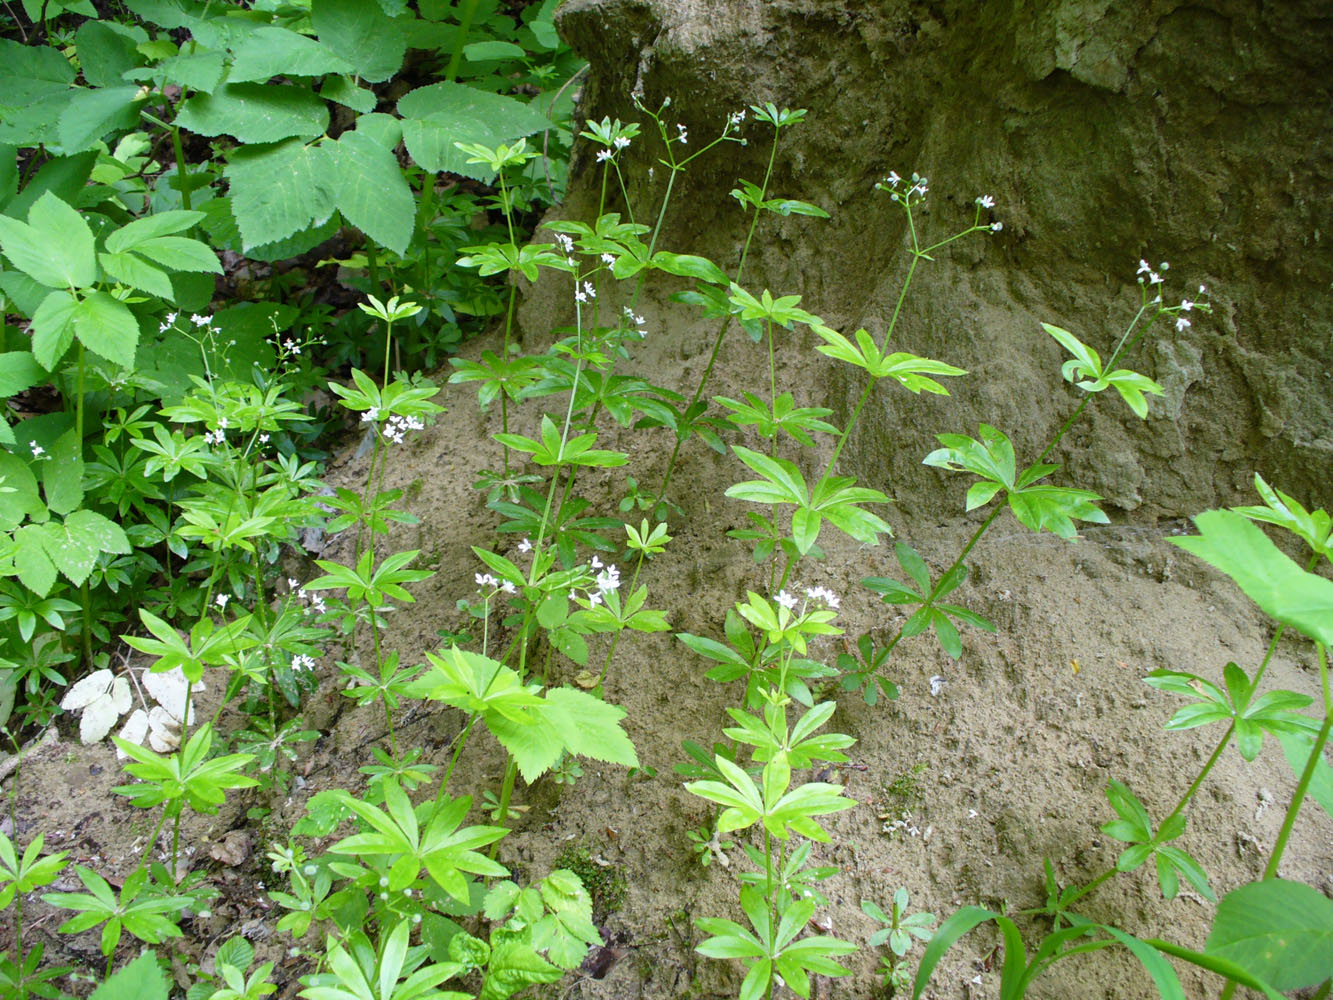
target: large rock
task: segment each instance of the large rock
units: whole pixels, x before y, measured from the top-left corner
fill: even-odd
[[[904,216],[873,184],[891,169],[931,178],[924,229],[940,235],[970,221],[973,197],[994,194],[1003,233],[962,241],[917,276],[896,345],[969,368],[950,409],[882,387],[843,461],[866,484],[907,494],[939,474],[918,464],[939,430],[974,433],[979,420],[1004,428],[1030,462],[1079,395],[1058,379],[1063,352],[1038,326],[1045,320],[1071,329],[1106,356],[1138,306],[1137,261],[1171,262],[1164,291],[1171,303],[1208,285],[1216,308],[1183,333],[1161,323],[1127,361],[1166,386],[1144,424],[1108,394],[1065,443],[1066,482],[1097,490],[1122,509],[1173,517],[1223,503],[1250,502],[1253,471],[1299,497],[1326,506],[1333,500],[1333,262],[1328,251],[1331,164],[1328,140],[1333,33],[1324,3],[1159,2],[1121,5],[1108,0],[916,2],[839,0],[568,0],[557,17],[562,34],[592,63],[582,99],[585,116],[638,120],[631,92],[653,107],[670,94],[673,114],[701,139],[733,110],[763,100],[810,110],[807,122],[786,134],[771,190],[821,204],[833,220],[765,218],[744,284],[806,296],[803,304],[837,326],[883,332],[906,267]],[[760,180],[768,152],[763,128],[747,124],[750,147],[728,145],[700,160],[675,200],[660,246],[733,264],[745,225],[728,194],[738,177]],[[842,416],[860,385],[810,350],[807,372]],[[650,140],[630,149],[631,194],[643,207],[664,181]],[[564,214],[589,215],[601,180],[586,146],[575,164]]]

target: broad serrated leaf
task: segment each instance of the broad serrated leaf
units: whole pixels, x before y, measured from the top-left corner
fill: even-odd
[[[138,321],[126,305],[106,292],[92,290],[79,302],[73,313],[73,329],[79,341],[92,352],[126,369],[133,369],[136,350],[140,333]]]
[[[343,74],[354,72],[351,65],[320,42],[283,27],[269,25],[258,28],[247,36],[234,50],[234,60],[228,80],[233,83],[263,82],[275,77],[314,77],[332,73]]]
[[[406,39],[402,22],[388,16],[380,5],[362,0],[313,0],[310,10],[311,22],[321,43],[351,66],[351,72],[372,83],[388,80],[401,68],[406,49]]]
[[[86,81],[94,87],[113,87],[124,82],[123,73],[141,64],[144,60],[137,50],[138,44],[147,40],[147,33],[140,27],[123,25],[109,19],[105,21],[93,19],[83,23],[75,35],[75,44],[80,68]]]
[[[404,254],[410,241],[415,223],[416,202],[396,158],[391,151],[360,131],[345,132],[336,143],[326,143],[323,148],[330,166],[336,206],[346,220],[378,243],[398,254]]]
[[[80,214],[48,190],[34,201],[28,213],[28,224],[0,215],[0,248],[13,264],[38,282],[51,288],[77,288],[92,285],[97,276],[92,232]]]
[[[47,373],[29,351],[11,351],[0,354],[0,398],[12,396],[44,381],[49,377]]]
[[[292,140],[280,144],[239,149],[231,155],[225,174],[230,184],[230,208],[240,232],[244,249],[274,243],[328,219],[334,208],[334,187],[323,149],[306,147],[301,141]]]
[[[273,143],[293,137],[312,139],[324,133],[329,125],[328,107],[313,91],[299,86],[239,83],[222,85],[211,94],[197,94],[184,102],[176,118],[176,125],[204,136],[230,135],[247,144]],[[274,173],[269,179],[275,183],[281,178]]]
[[[537,109],[514,98],[486,92],[452,82],[443,82],[419,88],[401,97],[397,106],[403,118],[403,138],[414,161],[429,172],[448,171],[488,182],[493,179],[493,172],[484,164],[468,164],[469,155],[456,147],[455,142],[468,142],[493,147],[550,127],[551,122]]]
[[[138,123],[140,107],[144,103],[138,87],[130,85],[102,89],[73,91],[59,118],[58,127],[59,144],[67,155],[93,148],[108,132],[130,130]]]

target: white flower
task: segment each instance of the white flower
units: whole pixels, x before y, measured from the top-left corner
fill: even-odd
[[[608,565],[605,570],[597,575],[596,580],[596,584],[599,591],[603,593],[617,590],[620,585],[620,575],[616,565]]]
[[[287,578],[289,590],[296,591],[299,587],[299,581],[294,578]]]
[[[362,413],[361,422],[374,422],[379,420],[379,411],[377,407],[371,407]]]
[[[587,297],[585,293],[576,286],[575,289],[574,297],[577,303],[586,303]]]
[[[1161,276],[1156,272],[1149,271],[1149,280],[1151,284],[1161,284],[1163,280]]]
[[[832,610],[837,610],[840,605],[840,598],[831,590],[822,586],[806,589],[806,596],[811,600],[823,603],[827,607]]]
[[[1206,294],[1207,290],[1204,284],[1200,284],[1198,287],[1198,294],[1202,295]]]
[[[600,591],[591,591],[587,593],[587,599],[592,607],[600,606],[603,600],[602,595]]]
[[[590,560],[590,566],[594,571],[602,569],[604,565],[598,556],[594,554]]]
[[[514,594],[518,591],[514,584],[507,579],[500,582],[500,590],[507,594]]]
[[[496,577],[489,573],[476,573],[474,577],[476,583],[479,588],[498,587],[498,581]]]
[[[35,441],[30,443],[30,447],[33,458],[40,459],[45,453],[45,449]]]
[[[224,417],[218,418],[218,427],[224,429],[228,428],[228,420]]]
[[[311,604],[312,608],[316,613],[321,614],[325,613],[326,609],[326,605],[322,595],[316,594],[311,597]]]
[[[1194,304],[1191,300],[1183,299],[1180,305],[1180,309],[1187,312],[1192,310]]]
[[[983,208],[989,209],[994,207],[995,203],[993,196],[989,195],[984,195],[976,199],[976,203]]]
[[[519,544],[518,548],[521,553],[527,553],[531,551],[533,547],[531,540],[525,536]]]
[[[789,610],[793,610],[797,602],[795,597],[783,590],[773,597],[776,603]]]
[[[1176,328],[1178,332],[1180,332],[1190,327],[1191,323],[1188,319],[1183,316],[1178,316],[1176,322]]]
[[[613,142],[614,146],[618,149],[623,149],[629,146],[631,142],[630,138],[623,136],[617,136]]]
[[[613,266],[616,262],[615,256],[609,253],[603,253],[601,255],[601,259],[606,265]]]
[[[225,608],[230,598],[230,595],[225,593],[219,593],[214,597],[214,602],[220,610]]]
[[[678,139],[681,144],[687,144],[688,138],[688,133],[685,125],[677,123],[677,126],[679,134]]]
[[[896,188],[901,181],[900,177],[895,171],[891,171],[889,175],[885,178],[885,182],[891,186]]]
[[[585,281],[583,284],[583,288],[585,293],[589,299],[596,299],[596,290],[591,282]]]
[[[1002,231],[1003,227],[1003,222],[997,221],[992,223],[990,227],[993,232],[998,232]]]
[[[596,158],[597,162],[604,162],[608,161],[612,158],[613,154],[610,149],[603,149],[597,153]]]
[[[210,325],[212,321],[212,317],[206,316],[199,314],[192,314],[190,318],[193,324],[198,327],[201,327]]]
[[[1140,259],[1138,269],[1136,273],[1140,275],[1151,272],[1151,267],[1144,259]]]
[[[298,654],[293,659],[291,665],[292,669],[297,672],[306,671],[313,671],[315,664],[314,659],[308,655]]]
[[[571,237],[564,233],[557,233],[554,237],[566,254],[572,253],[573,249],[573,241]]]
[[[728,123],[732,126],[738,126],[746,119],[746,111],[742,109],[731,114],[728,118]]]

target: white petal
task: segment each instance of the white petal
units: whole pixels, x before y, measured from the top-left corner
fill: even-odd
[[[60,708],[70,711],[78,710],[105,696],[113,681],[113,672],[109,669],[100,669],[80,680],[70,688],[60,703]]]
[[[124,714],[131,708],[133,703],[131,690],[128,679],[122,674],[114,680],[111,686],[110,697],[118,715]]]
[[[132,742],[142,746],[148,730],[148,715],[143,709],[137,709],[127,719],[119,734],[120,738],[128,742]],[[124,759],[128,756],[117,747],[117,759]]]
[[[84,707],[80,722],[81,743],[88,745],[100,742],[107,734],[118,719],[120,714],[115,708],[110,697],[104,697]]]

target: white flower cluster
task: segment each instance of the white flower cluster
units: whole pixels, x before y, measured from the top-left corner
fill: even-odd
[[[557,243],[566,256],[566,261],[568,266],[572,267],[576,266],[576,262],[573,256],[574,250],[574,241],[568,234],[562,233],[556,233],[555,238]]]
[[[836,593],[822,586],[807,588],[805,592],[808,599],[823,604],[831,610],[838,610],[840,606],[840,598]]]
[[[499,591],[509,594],[513,594],[517,592],[515,585],[508,580],[499,580],[491,573],[475,573],[474,579],[479,589],[484,590],[489,590],[493,593]]]
[[[618,568],[613,564],[604,564],[600,558],[595,555],[590,559],[590,567],[596,574],[595,580],[596,590],[588,591],[586,596],[591,605],[595,607],[601,604],[606,594],[618,590],[621,582]]]
[[[1145,259],[1140,259],[1137,274],[1138,283],[1142,285],[1146,281],[1151,286],[1161,285],[1165,279],[1161,276],[1169,269],[1170,263],[1163,261],[1155,271]],[[1178,307],[1175,325],[1179,333],[1191,327],[1192,323],[1183,313],[1191,312],[1199,303],[1183,298]],[[1207,295],[1207,287],[1201,283],[1198,287],[1198,296]],[[1152,301],[1156,304],[1161,304],[1163,300],[1160,290]],[[1199,307],[1208,312],[1209,307],[1206,303]]]
[[[596,299],[596,291],[591,282],[584,281],[580,290],[578,283],[575,284],[575,300],[579,303],[585,303],[591,299]]]
[[[226,441],[225,432],[228,426],[228,419],[221,416],[218,420],[218,426],[214,431],[205,433],[204,438],[206,442],[211,445],[221,445]]]
[[[405,435],[408,431],[418,431],[424,429],[424,423],[419,417],[406,417],[396,414],[391,414],[381,432],[384,437],[394,444],[402,444]],[[362,423],[377,423],[380,417],[380,410],[376,407],[371,407],[363,412],[360,419]]]
[[[743,123],[746,117],[746,112],[744,108],[728,116],[728,125],[732,127],[738,127]]]
[[[324,614],[327,610],[327,606],[321,594],[317,593],[310,593],[300,586],[300,582],[294,578],[288,578],[287,583],[291,592],[295,593],[301,604],[307,607],[308,611],[315,614]]]
[[[299,672],[304,671],[313,672],[315,665],[315,659],[309,655],[299,654],[292,658],[291,666],[294,671]]]
[[[630,306],[625,306],[622,310],[627,321],[634,323],[638,328],[632,331],[642,339],[646,338],[647,332],[643,328],[646,321],[642,315],[636,315]]]
[[[686,125],[677,123],[678,134],[678,141],[683,145],[688,143],[688,133]]]

